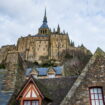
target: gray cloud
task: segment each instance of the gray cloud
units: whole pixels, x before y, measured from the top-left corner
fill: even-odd
[[[93,53],[98,46],[105,50],[105,29],[104,31],[105,23],[105,9],[104,4],[105,6],[105,0],[58,0],[0,0],[0,37],[1,41],[0,42],[0,46],[4,45],[5,44],[16,44],[17,39],[22,36],[25,36],[31,33],[32,34],[38,33],[37,32],[38,28],[41,25],[44,12],[44,8],[47,7],[48,24],[52,29],[57,26],[58,22],[60,25],[62,30],[64,29],[68,32],[71,39],[75,41],[76,45],[83,43],[86,47],[92,50]]]

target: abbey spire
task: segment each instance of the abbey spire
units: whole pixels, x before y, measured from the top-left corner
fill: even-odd
[[[45,12],[43,20],[43,22],[47,23],[47,18],[46,13],[46,9],[45,7]]]
[[[46,8],[45,7],[45,14],[44,12],[43,22],[40,28],[39,29],[39,34],[42,35],[48,35],[50,31],[48,26],[47,23]]]

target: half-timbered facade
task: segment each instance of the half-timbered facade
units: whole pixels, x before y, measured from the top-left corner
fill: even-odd
[[[20,101],[20,105],[42,105],[42,101],[44,97],[37,86],[32,78],[28,78],[30,79],[28,81],[20,92],[17,98],[17,100],[19,100]]]

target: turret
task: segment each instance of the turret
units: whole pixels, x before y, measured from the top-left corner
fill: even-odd
[[[60,27],[58,23],[57,32],[60,33]]]

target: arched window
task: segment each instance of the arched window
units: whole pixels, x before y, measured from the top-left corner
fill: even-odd
[[[45,30],[45,33],[47,33],[47,30]]]
[[[41,33],[42,35],[42,31],[41,29]]]
[[[104,103],[104,99],[102,87],[93,87],[89,88],[90,102],[91,105],[105,105]]]

